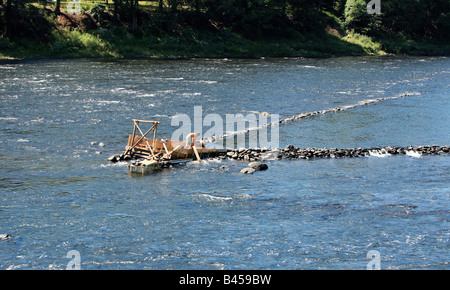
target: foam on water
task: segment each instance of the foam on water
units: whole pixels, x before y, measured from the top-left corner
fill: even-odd
[[[102,168],[119,167],[125,167],[129,165],[129,162],[128,162],[120,161],[122,162],[110,163],[104,163],[97,165],[92,166],[93,169]]]
[[[419,158],[423,155],[419,152],[412,150],[408,150],[404,152],[406,153],[405,154],[412,157]]]
[[[232,197],[226,197],[216,196],[208,194],[198,194],[198,196],[208,200],[217,201],[229,201],[233,199]]]
[[[378,157],[382,158],[387,157],[392,155],[385,150],[383,149],[380,150],[370,150],[369,153],[371,157]]]
[[[277,160],[278,158],[278,152],[280,151],[276,150],[270,150],[272,151],[262,154],[260,158],[265,161],[265,160],[269,161],[270,160]]]
[[[19,118],[11,117],[0,117],[0,120],[11,121],[17,121],[18,119]]]

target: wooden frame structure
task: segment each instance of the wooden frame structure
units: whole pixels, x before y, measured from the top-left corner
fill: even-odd
[[[151,158],[156,158],[155,152],[154,152],[152,148],[155,148],[156,142],[157,126],[161,123],[157,121],[153,121],[141,120],[133,119],[134,126],[133,128],[133,132],[131,140],[131,145],[127,146],[126,150],[124,151],[123,155],[126,155],[131,151],[143,140],[146,142],[146,146],[151,153]],[[139,123],[148,123],[153,124],[150,129],[148,129],[145,134],[143,132],[139,126]],[[149,144],[148,139],[144,138],[152,131],[153,131],[153,142],[152,146]],[[141,135],[139,139],[135,142],[136,133],[137,129]]]
[[[128,142],[123,153],[119,159],[127,160],[131,159],[142,158],[144,159],[129,165],[130,173],[145,173],[152,172],[159,169],[161,164],[163,166],[194,160],[201,162],[201,158],[216,156],[220,154],[225,154],[227,150],[219,149],[213,149],[205,148],[201,141],[194,141],[199,134],[191,133],[186,136],[186,141],[180,141],[165,139],[157,139],[157,128],[160,122],[144,120],[133,119],[133,133],[128,138]],[[144,133],[142,129],[142,124],[149,124],[150,128]],[[153,139],[145,137],[153,132]]]

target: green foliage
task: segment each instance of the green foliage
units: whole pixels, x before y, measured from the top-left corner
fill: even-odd
[[[103,40],[97,35],[80,31],[76,29],[65,28],[53,32],[53,40],[49,47],[48,51],[53,55],[80,56],[89,56],[93,55],[98,56],[105,56],[112,55],[113,52],[109,43]]]
[[[441,33],[438,34],[438,38],[443,40],[447,40],[447,42],[450,38],[450,12],[446,12],[448,13],[443,13],[437,18],[436,23],[437,30]]]
[[[369,26],[370,20],[370,16],[367,12],[367,3],[363,0],[347,0],[345,7],[345,25],[347,29],[353,30],[357,32],[362,32]]]
[[[356,33],[352,33],[344,37],[345,40],[358,45],[362,47],[365,52],[371,54],[379,53],[382,51],[381,46],[381,44],[376,42],[370,37],[369,36]]]
[[[97,23],[102,24],[108,19],[108,15],[106,12],[106,8],[105,6],[98,3],[97,3],[90,9],[90,13],[92,17]]]
[[[86,12],[64,25],[65,14],[54,15],[52,3],[46,2],[46,9],[42,0],[3,0],[9,5],[0,19],[0,55],[36,54],[45,55],[156,56],[178,55],[255,56],[267,55],[282,56],[377,53],[383,52],[424,54],[448,53],[450,34],[450,0],[381,0],[381,15],[371,15],[367,13],[367,0],[184,0],[163,0],[153,1],[117,0],[106,6],[104,0],[94,0],[83,5]],[[66,1],[61,0],[61,8],[63,14]]]
[[[9,38],[0,38],[0,50],[3,49],[7,49],[11,47],[11,42],[10,44]]]

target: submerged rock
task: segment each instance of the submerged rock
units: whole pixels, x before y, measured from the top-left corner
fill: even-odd
[[[0,240],[7,240],[11,238],[11,235],[7,234],[0,234]]]
[[[225,165],[220,165],[218,168],[221,170],[229,170],[229,167]]]
[[[285,149],[283,150],[285,151],[289,151],[294,149],[294,146],[292,145],[287,145]]]
[[[268,165],[267,164],[256,161],[249,163],[250,168],[252,168],[256,170],[257,171],[261,171],[266,170],[268,169]]]
[[[108,161],[115,163],[121,160],[122,156],[118,154],[114,155],[113,155],[108,158]]]
[[[247,168],[245,168],[240,171],[241,173],[248,174],[252,174],[257,171],[253,168],[249,167]]]

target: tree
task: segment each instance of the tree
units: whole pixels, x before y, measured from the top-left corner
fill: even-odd
[[[438,18],[436,22],[437,26],[439,32],[437,38],[444,39],[450,39],[450,12],[446,13],[444,13]]]
[[[241,28],[246,36],[250,38],[259,37],[267,37],[280,36],[288,32],[287,27],[288,20],[286,14],[287,2],[284,0],[249,0],[242,20],[243,24]]]
[[[212,0],[206,0],[205,5],[208,11],[208,16],[216,21],[223,23],[227,27],[234,27],[242,25],[242,20],[245,15],[248,4],[248,0],[222,0],[218,1]]]
[[[302,31],[317,31],[322,29],[321,18],[320,14],[319,3],[315,1],[305,0],[286,0],[290,7],[290,12],[296,25],[296,28]]]
[[[59,14],[61,13],[60,10],[60,0],[56,0],[55,8],[54,10],[55,14]]]
[[[423,31],[426,36],[434,37],[442,39],[449,39],[450,33],[449,29],[450,27],[450,1],[446,0],[436,0],[434,1],[421,1],[423,9],[423,23],[424,31]]]
[[[168,1],[169,3],[170,9],[172,13],[176,13],[179,2],[178,4],[178,0],[170,0]]]
[[[5,36],[7,37],[11,37],[13,36],[12,29],[12,14],[13,10],[12,8],[13,0],[6,0],[5,19]]]
[[[367,12],[367,3],[363,0],[347,0],[345,7],[345,21],[344,23],[347,29],[350,29],[360,33],[366,31],[369,25],[370,21],[370,16]]]

